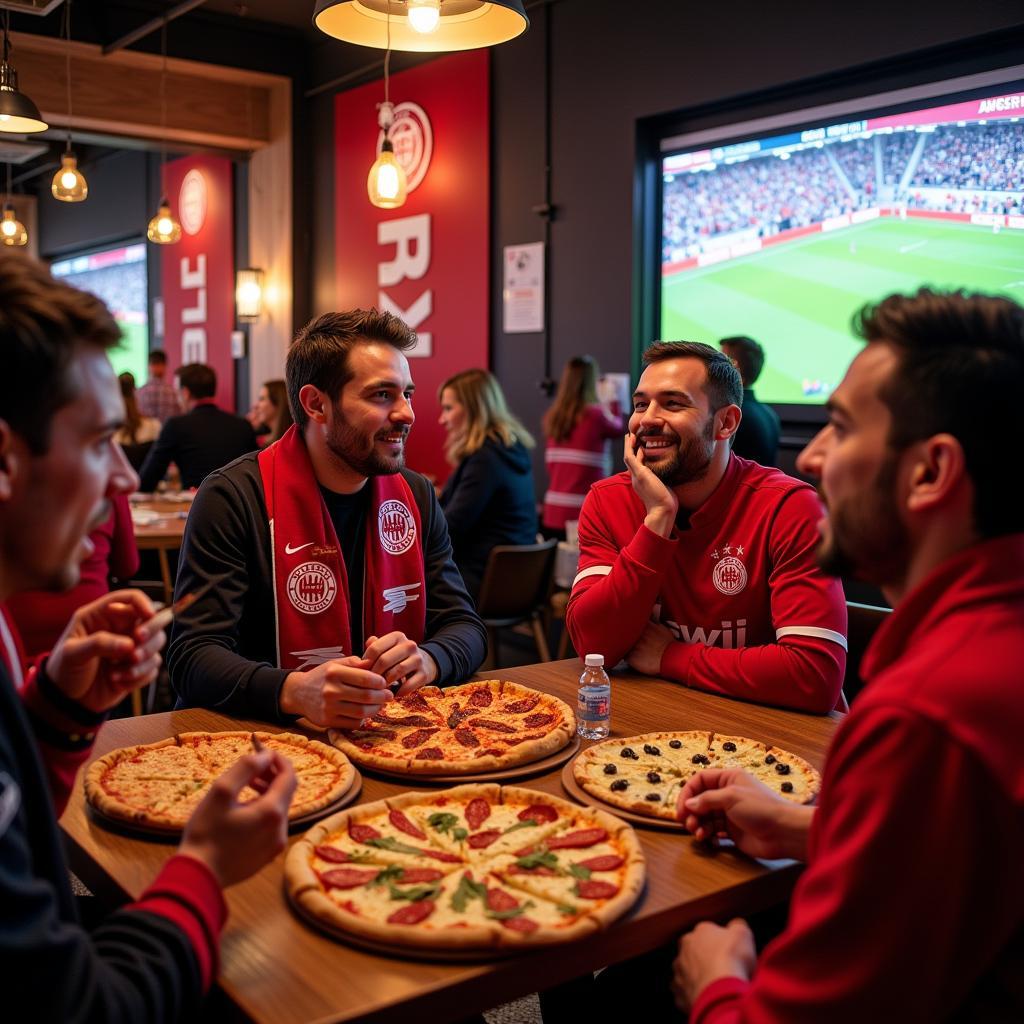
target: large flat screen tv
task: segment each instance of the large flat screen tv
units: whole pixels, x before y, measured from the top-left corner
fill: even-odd
[[[768,361],[756,388],[760,400],[794,406],[820,404],[826,400],[860,346],[850,333],[851,316],[864,302],[927,285],[942,288],[960,287],[1024,299],[1024,68],[984,76],[990,83],[964,89],[965,79],[667,139],[661,145],[661,241],[660,338],[716,342],[724,336],[746,334],[763,343]]]
[[[116,372],[131,371],[140,385],[146,381],[148,352],[147,279],[146,244],[139,242],[66,257],[51,263],[51,273],[71,285],[96,295],[106,303],[122,331],[122,342],[108,354]]]

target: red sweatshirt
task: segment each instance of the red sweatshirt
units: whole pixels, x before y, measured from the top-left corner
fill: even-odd
[[[692,1024],[861,1024],[865,1021],[935,1022],[947,1019],[996,1022],[1024,1020],[1024,597],[1024,533],[984,542],[948,560],[907,597],[878,632],[861,665],[867,687],[835,736],[810,837],[807,869],[794,892],[788,927],[764,952],[751,983],[729,977],[704,989],[690,1017]]]
[[[710,498],[690,516],[688,525],[666,540],[643,525],[646,512],[625,471],[592,486],[579,521],[580,563],[565,617],[576,651],[603,654],[611,666],[627,655],[651,618],[667,626],[676,638],[663,655],[659,674],[711,692],[819,713],[846,706],[840,697],[846,657],[846,607],[840,582],[827,578],[816,566],[814,553],[819,539],[816,525],[823,512],[812,487],[782,473],[732,455],[724,477]]]

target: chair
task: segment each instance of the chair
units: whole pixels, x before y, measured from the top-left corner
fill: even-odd
[[[850,705],[864,687],[860,674],[861,662],[866,649],[878,628],[891,613],[891,609],[862,603],[847,601],[848,621],[848,649],[843,691]]]
[[[529,622],[541,661],[550,661],[550,653],[543,625],[543,615],[546,609],[551,585],[557,540],[551,540],[528,545],[498,545],[491,550],[484,574],[477,602],[477,610],[487,628],[489,643],[489,661],[498,668],[498,630],[525,622]]]

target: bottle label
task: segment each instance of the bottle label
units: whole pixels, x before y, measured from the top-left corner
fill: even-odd
[[[610,718],[610,693],[597,693],[595,694],[580,694],[578,700],[578,716],[585,721],[602,721]]]

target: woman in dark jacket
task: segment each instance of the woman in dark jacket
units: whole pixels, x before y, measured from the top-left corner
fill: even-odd
[[[444,453],[455,468],[439,498],[446,517],[454,551],[454,557],[472,597],[477,598],[491,547],[506,544],[529,544],[535,542],[537,526],[536,501],[529,449],[535,445],[532,437],[508,409],[499,383],[489,372],[472,368],[447,379],[440,388],[441,422],[448,434]]]

